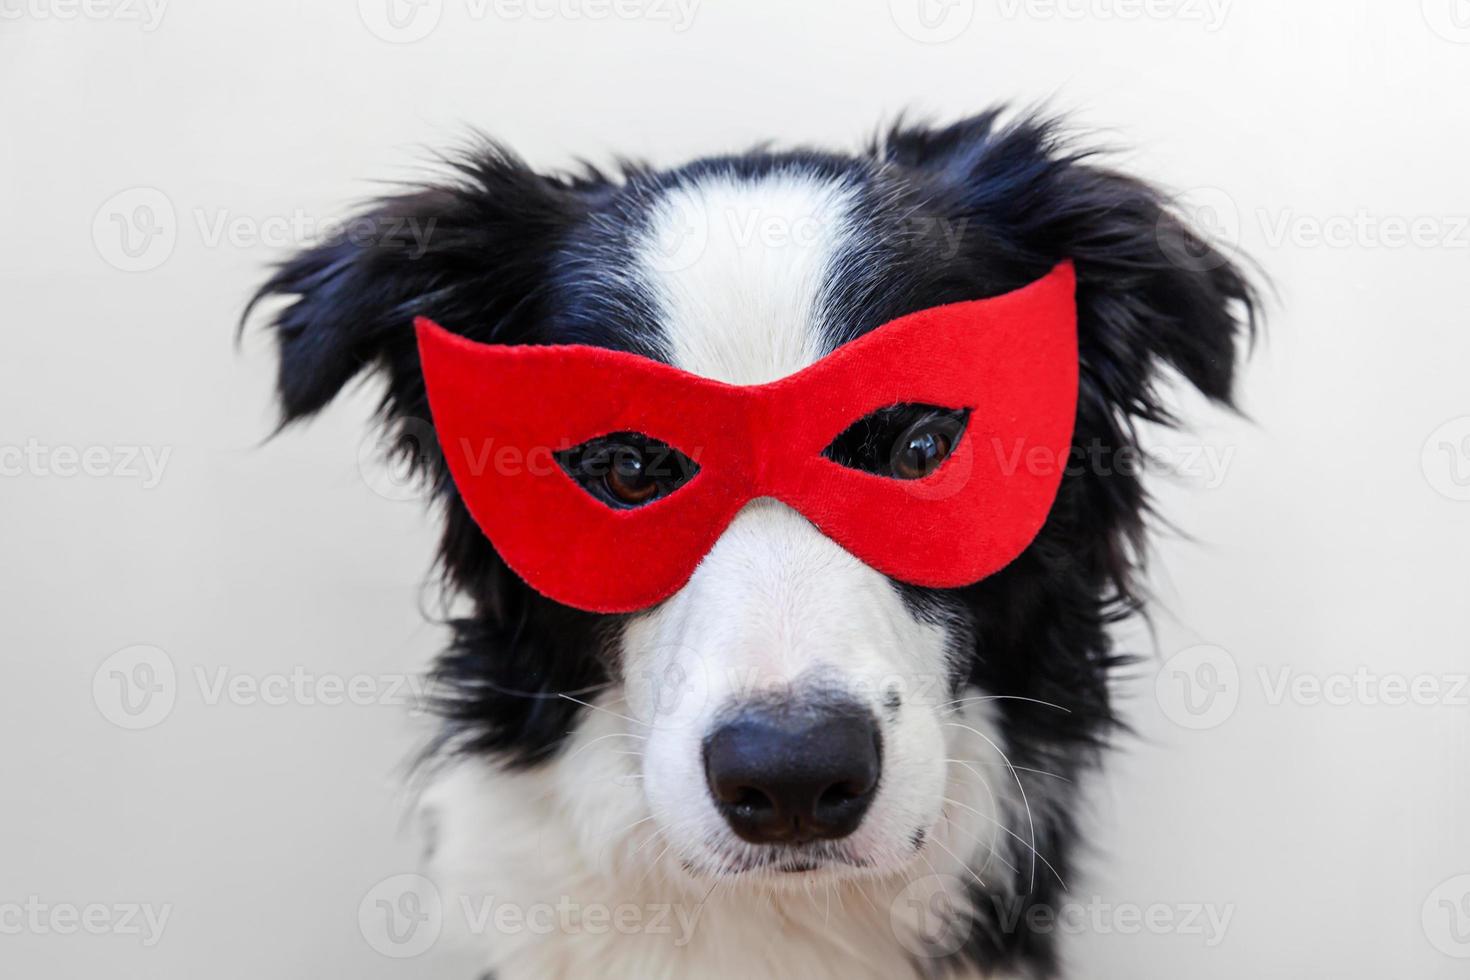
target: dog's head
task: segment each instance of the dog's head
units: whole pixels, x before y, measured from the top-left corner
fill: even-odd
[[[448,583],[474,603],[439,666],[446,682],[444,748],[530,768],[577,753],[584,812],[601,811],[607,834],[646,813],[666,845],[644,849],[698,880],[738,878],[778,889],[783,881],[896,874],[920,856],[997,856],[988,880],[1015,878],[1018,891],[1037,891],[1036,854],[1060,869],[1069,830],[1069,782],[1110,727],[1107,624],[1132,605],[1129,587],[1146,502],[1136,469],[1115,461],[1134,449],[1136,420],[1167,421],[1155,385],[1169,368],[1215,400],[1229,400],[1238,344],[1254,311],[1250,286],[1232,264],[1189,230],[1149,187],[1070,152],[1045,122],[999,125],[993,112],[943,129],[898,126],[860,156],[761,151],[660,171],[626,165],[619,174],[543,175],[490,143],[462,157],[452,179],[378,203],[353,235],[290,258],[260,292],[294,297],[273,320],[280,356],[279,395],[287,421],[313,414],[365,369],[386,378],[383,415],[444,506],[442,561]],[[862,563],[785,504],[757,499],[738,514],[681,589],[648,611],[618,616],[583,613],[543,598],[506,567],[472,520],[433,446],[412,321],[422,315],[482,343],[595,345],[637,353],[728,384],[753,385],[787,376],[889,320],[927,307],[1002,294],[1038,279],[1064,258],[1076,262],[1080,375],[1074,450],[1044,528],[1024,552],[1000,572],[964,589],[936,590],[901,585]],[[953,449],[953,420],[912,405],[872,419],[833,450],[881,467],[913,456],[920,465]]]

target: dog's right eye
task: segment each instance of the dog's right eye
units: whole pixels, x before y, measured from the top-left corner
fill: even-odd
[[[597,438],[556,454],[557,461],[574,480],[595,497],[612,508],[621,509],[640,507],[670,494],[695,476],[699,468],[691,459],[667,444],[640,433],[620,432]]]
[[[926,477],[939,468],[957,446],[966,426],[969,411],[914,404],[900,404],[879,410],[859,420],[842,433],[824,450],[823,455],[842,465],[896,479],[917,480]]]

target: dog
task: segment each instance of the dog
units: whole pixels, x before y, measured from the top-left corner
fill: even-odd
[[[1175,424],[1161,391],[1172,375],[1226,406],[1260,304],[1240,263],[1199,233],[1151,185],[1109,169],[1048,116],[992,110],[944,127],[899,120],[855,154],[763,148],[662,170],[632,163],[543,174],[486,137],[446,161],[446,175],[376,202],[342,235],[284,260],[250,304],[270,301],[283,425],[312,416],[362,373],[382,379],[381,418],[444,512],[439,554],[444,585],[465,609],[433,671],[439,734],[426,754],[419,812],[428,842],[427,874],[445,903],[445,928],[474,944],[488,977],[1056,977],[1064,972],[1053,925],[1080,847],[1079,786],[1118,730],[1109,681],[1129,659],[1109,639],[1112,625],[1135,613],[1149,504],[1136,467],[1109,464],[1136,450],[1140,422]],[[790,506],[767,497],[743,505],[680,589],[640,612],[588,612],[545,597],[512,570],[474,520],[436,444],[413,323],[422,316],[483,345],[584,345],[636,354],[727,385],[758,386],[794,374],[896,317],[1018,290],[1067,260],[1076,268],[1077,399],[1070,447],[1046,522],[1017,558],[978,582],[948,589],[904,584],[861,562]],[[849,438],[848,454],[942,453],[959,434],[935,413],[901,406]]]

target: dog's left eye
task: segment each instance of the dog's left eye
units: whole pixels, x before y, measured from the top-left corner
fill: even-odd
[[[838,436],[824,451],[823,455],[842,465],[897,479],[910,480],[922,479],[935,471],[954,450],[962,437],[968,417],[968,410],[913,404],[900,404],[879,410],[859,420]]]
[[[621,432],[597,438],[556,454],[557,461],[574,480],[595,497],[612,508],[625,509],[642,506],[668,495],[692,478],[699,467],[685,455],[667,444],[641,433]]]

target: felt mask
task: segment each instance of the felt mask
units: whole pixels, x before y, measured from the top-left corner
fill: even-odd
[[[560,603],[594,612],[628,612],[656,604],[682,587],[740,509],[755,498],[774,498],[794,509],[858,560],[901,582],[943,589],[971,584],[1005,567],[1032,542],[1050,511],[1066,463],[1076,411],[1078,371],[1074,269],[1067,261],[1038,281],[1001,296],[926,309],[889,321],[786,378],[756,386],[732,386],[629,353],[582,345],[489,345],[468,340],[420,317],[415,328],[433,421],[447,466],[470,514],[512,570],[539,592]],[[935,409],[928,427],[866,469],[842,464],[831,448],[885,413],[917,406]]]

